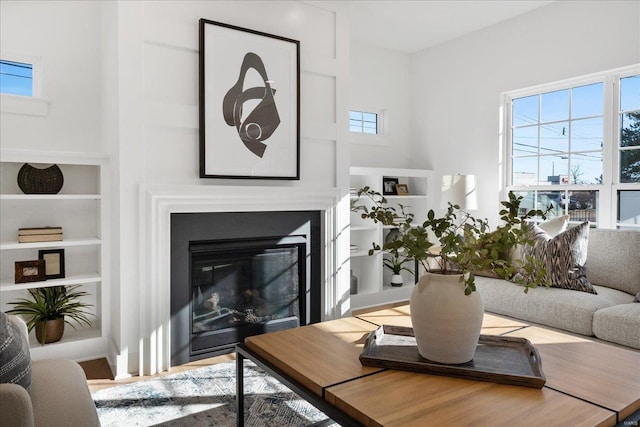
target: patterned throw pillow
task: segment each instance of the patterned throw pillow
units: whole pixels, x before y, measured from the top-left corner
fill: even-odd
[[[14,383],[20,385],[30,392],[31,386],[31,362],[28,342],[23,336],[18,326],[4,313],[0,311],[0,383]]]
[[[538,226],[530,225],[530,232],[535,243],[533,247],[529,246],[525,247],[525,253],[543,262],[547,271],[552,287],[576,290],[590,293],[597,294],[591,283],[587,280],[584,266],[586,262],[589,231],[589,223],[585,222],[553,237]]]
[[[538,225],[539,228],[547,232],[552,237],[553,237],[567,230],[569,222],[569,215],[563,215],[558,217],[552,218]],[[523,252],[524,248],[523,245],[517,245],[511,249],[509,256],[510,261],[514,267],[518,267],[520,262],[523,258]]]

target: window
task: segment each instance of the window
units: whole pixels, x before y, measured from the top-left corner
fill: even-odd
[[[379,134],[378,119],[378,114],[376,113],[351,110],[349,114],[349,127],[351,132],[361,133],[368,134]]]
[[[0,93],[25,96],[33,96],[33,64],[10,61],[2,59],[0,62]]]
[[[619,118],[620,128],[619,159],[620,157],[619,179],[621,183],[640,182],[640,75],[635,75],[620,79],[620,95]]]
[[[552,216],[569,214],[572,222],[590,221],[603,227],[634,228],[640,230],[640,66],[629,68],[506,94],[507,132],[507,191],[514,191],[524,196],[522,208],[542,208],[552,205]]]

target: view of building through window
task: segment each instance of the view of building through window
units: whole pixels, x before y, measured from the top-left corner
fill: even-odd
[[[640,75],[634,73],[618,74],[611,72],[589,82],[556,86],[551,90],[519,91],[517,96],[508,96],[508,149],[509,182],[506,190],[517,192],[524,197],[521,207],[529,209],[552,206],[552,217],[568,213],[572,222],[589,221],[596,224],[603,215],[619,228],[640,228]],[[615,88],[611,96],[605,89],[609,85]]]
[[[25,96],[33,96],[33,65],[24,63],[10,61],[2,59],[0,62],[0,93]]]
[[[357,111],[351,110],[349,113],[349,127],[351,132],[363,133],[368,134],[378,134],[378,116],[376,113]]]

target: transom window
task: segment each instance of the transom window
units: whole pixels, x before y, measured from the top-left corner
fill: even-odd
[[[572,222],[589,221],[603,227],[634,228],[640,230],[640,65],[624,69],[506,94],[506,113],[508,126],[506,130],[507,152],[507,191],[514,191],[524,196],[522,208],[543,208],[549,205],[553,207],[552,215],[569,214]]]
[[[11,61],[2,59],[0,62],[0,93],[24,96],[33,96],[33,65],[31,64]]]
[[[349,127],[351,132],[361,133],[368,134],[378,134],[378,114],[376,113],[360,111],[351,110],[349,113]]]

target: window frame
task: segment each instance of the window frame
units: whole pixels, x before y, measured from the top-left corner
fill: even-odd
[[[21,96],[27,98],[42,98],[42,70],[41,59],[38,57],[13,53],[5,51],[0,51],[0,59],[13,62],[27,64],[32,66],[32,95],[30,96],[7,94],[3,93],[3,95]]]
[[[43,70],[41,57],[14,53],[15,52],[0,51],[0,59],[8,61],[29,64],[32,66],[32,95],[30,96],[0,93],[0,112],[4,113],[30,115],[33,116],[48,116],[49,101],[43,97]]]
[[[381,120],[380,119],[380,115],[376,112],[351,109],[349,111],[349,130],[351,133],[371,135],[379,135],[381,129],[380,124]],[[364,117],[365,114],[374,115],[376,119],[375,122],[375,133],[367,132],[364,131],[365,127],[365,123],[373,123],[373,121],[365,120]],[[351,120],[356,120],[361,126],[362,131],[355,131],[351,130]],[[351,119],[351,113],[360,113],[363,117],[361,120]]]
[[[376,114],[377,118],[377,133],[373,134],[361,132],[353,132],[348,129],[349,139],[351,143],[368,145],[383,146],[391,146],[390,142],[387,140],[385,132],[386,131],[387,115],[386,109],[366,107],[353,106],[349,108],[349,112],[353,111]]]
[[[500,197],[505,198],[509,191],[558,191],[566,193],[572,191],[598,191],[599,207],[597,211],[596,225],[600,228],[606,228],[629,227],[629,224],[618,223],[618,191],[625,190],[633,190],[640,191],[640,183],[620,183],[619,175],[620,157],[620,125],[619,121],[620,89],[620,79],[626,77],[640,74],[640,63],[629,66],[588,75],[502,93],[503,103],[502,102],[501,126],[502,164],[501,171],[504,178],[501,186],[503,193]],[[592,84],[603,82],[603,167],[602,171],[603,179],[602,184],[531,185],[513,185],[512,142],[512,103],[514,99]],[[636,227],[640,230],[640,224]]]

